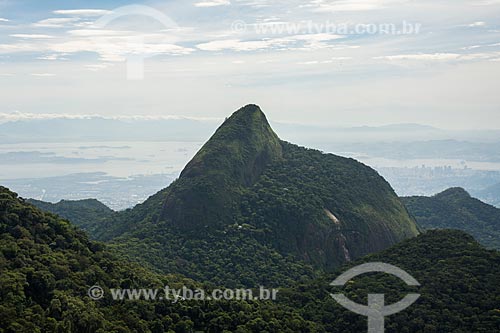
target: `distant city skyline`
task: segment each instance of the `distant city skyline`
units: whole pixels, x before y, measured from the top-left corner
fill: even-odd
[[[152,117],[168,116],[201,119],[222,119],[245,104],[254,103],[260,105],[270,120],[340,127],[413,123],[448,129],[500,129],[500,0],[444,0],[439,2],[427,0],[310,0],[306,1],[236,0],[152,1],[22,1],[0,0],[0,121],[9,117],[28,118],[32,115],[58,116],[99,115],[105,117],[129,116]],[[142,71],[143,79],[129,80],[132,70]]]

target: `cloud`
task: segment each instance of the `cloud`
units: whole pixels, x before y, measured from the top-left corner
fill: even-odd
[[[472,5],[481,6],[497,5],[500,4],[500,0],[475,0],[470,2],[472,2]]]
[[[38,60],[66,60],[68,59],[64,57],[64,54],[49,54],[51,55],[46,55],[37,57]]]
[[[311,61],[299,62],[296,64],[303,65],[312,65],[325,64],[329,64],[333,63],[333,60],[323,60],[321,61],[315,60]]]
[[[466,60],[494,60],[499,57],[500,57],[500,52],[485,52],[481,53],[477,53],[467,54],[461,56],[461,59]]]
[[[231,4],[230,0],[207,0],[209,1],[204,1],[195,3],[194,6],[199,7],[209,7],[224,6],[231,5]]]
[[[328,64],[332,64],[332,63],[346,60],[350,60],[353,58],[351,57],[331,57],[330,59],[322,60],[314,60],[301,62],[297,62],[297,64],[302,65],[315,65]]]
[[[78,114],[56,113],[32,113],[26,112],[15,111],[11,112],[0,112],[0,123],[15,121],[48,120],[59,119],[74,119],[78,120],[99,119],[113,120],[132,121],[146,121],[169,120],[185,120],[208,121],[220,121],[222,118],[212,117],[197,117],[173,115],[117,115],[111,116],[96,114]]]
[[[272,2],[274,1],[266,0],[238,0],[238,4],[245,6],[251,7],[257,9],[263,8],[270,7]]]
[[[31,73],[31,76],[40,77],[51,77],[56,76],[55,74],[51,73]]]
[[[77,30],[70,30],[69,29],[68,34],[75,36],[86,37],[103,37],[128,36],[132,37],[133,33],[134,32],[119,30],[97,29],[79,29]]]
[[[477,21],[479,22],[474,22],[468,25],[468,27],[481,27],[486,26],[486,23],[481,21]]]
[[[96,72],[107,68],[109,67],[109,64],[105,63],[102,63],[98,64],[84,65],[87,70]]]
[[[0,44],[0,54],[2,53],[6,53],[29,52],[34,52],[40,50],[40,48],[38,48],[36,44],[24,43],[18,43],[14,44]]]
[[[52,13],[60,15],[79,16],[84,16],[91,17],[100,16],[111,13],[112,12],[108,10],[98,9],[74,9],[70,10],[57,10]]]
[[[398,60],[405,61],[461,61],[484,60],[493,60],[500,57],[500,52],[485,52],[483,53],[471,53],[467,54],[447,53],[420,54],[412,54],[398,55],[384,56],[374,57],[373,59],[379,60],[400,61]]]
[[[146,58],[161,55],[186,55],[195,51],[195,49],[178,45],[168,38],[173,34],[165,32],[153,34],[144,34],[127,31],[98,30],[94,29],[69,30],[67,33],[70,38],[53,38],[52,36],[44,35],[14,34],[10,36],[25,39],[21,42],[0,44],[0,53],[8,54],[11,53],[34,53],[46,60],[53,60],[56,55],[52,55],[47,58],[44,54],[52,54],[66,55],[84,52],[90,52],[97,53],[101,60],[114,62],[123,61],[127,59],[129,55],[135,54],[139,54]]]
[[[306,6],[313,7],[313,11],[321,12],[350,11],[363,11],[374,10],[383,8],[387,7],[391,5],[395,5],[402,4],[408,2],[408,0],[315,0],[310,4]]]
[[[86,38],[77,38],[62,42],[50,45],[50,49],[55,52],[62,53],[94,52],[98,54],[103,61],[117,62],[126,60],[129,55],[135,54],[139,54],[146,58],[159,55],[186,55],[192,53],[194,49],[173,44],[157,41],[145,42],[137,41],[129,36],[93,36]]]
[[[213,41],[196,45],[197,48],[204,51],[221,51],[225,50],[240,51],[254,51],[272,48],[276,48],[280,49],[285,47],[299,49],[313,49],[324,48],[329,47],[325,42],[337,39],[344,38],[344,36],[329,34],[306,34],[304,35],[297,35],[284,37],[245,41],[237,39],[221,40]]]
[[[406,60],[429,61],[440,61],[455,60],[460,58],[461,54],[451,53],[434,53],[432,54],[411,54],[397,55],[383,56],[375,57],[372,59],[381,60],[387,60],[391,61],[396,60]]]
[[[53,36],[41,34],[13,34],[9,36],[13,37],[27,39],[49,39],[54,38]]]
[[[65,27],[69,24],[72,23],[77,22],[81,19],[73,17],[69,17],[67,18],[50,18],[39,21],[33,24],[35,27],[48,28],[60,28]]]
[[[470,50],[479,48],[483,47],[480,45],[470,45],[472,46],[462,47],[462,50]]]
[[[0,22],[10,22],[10,20],[5,18],[0,18]]]

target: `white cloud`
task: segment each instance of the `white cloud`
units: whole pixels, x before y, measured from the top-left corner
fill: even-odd
[[[209,7],[224,6],[231,5],[231,4],[230,0],[207,0],[209,1],[204,1],[195,3],[194,6],[199,7]]]
[[[316,65],[327,64],[331,64],[335,62],[347,60],[351,60],[353,58],[351,57],[331,57],[330,59],[322,60],[315,60],[299,62],[296,64],[303,65]]]
[[[194,49],[164,42],[160,40],[145,42],[136,41],[128,36],[99,36],[94,36],[79,38],[74,38],[70,40],[49,45],[50,49],[55,52],[62,53],[94,52],[99,54],[100,58],[104,61],[117,62],[126,60],[129,54],[140,54],[144,57],[150,57],[158,55],[183,55],[190,54]]]
[[[324,48],[329,47],[325,42],[337,39],[344,38],[344,36],[329,34],[305,34],[303,35],[298,35],[275,38],[269,38],[257,40],[243,41],[238,39],[220,40],[203,43],[196,45],[197,48],[204,51],[221,51],[225,50],[242,51],[254,51],[272,48],[276,48],[280,49],[284,47],[298,49],[315,49]],[[298,43],[303,43],[300,45],[295,45]]]
[[[10,20],[5,18],[0,18],[0,22],[10,22]]]
[[[461,59],[466,60],[492,60],[500,56],[500,52],[484,52],[482,53],[478,53],[466,54],[461,56]]]
[[[79,18],[71,17],[67,17],[69,18],[50,18],[39,21],[33,24],[34,26],[44,28],[61,28],[66,26],[71,23],[73,23],[79,21]]]
[[[238,4],[258,9],[263,8],[270,7],[272,2],[274,1],[266,0],[237,0]]]
[[[52,77],[56,75],[52,73],[51,73],[31,73],[32,76],[39,77]]]
[[[49,54],[51,55],[46,55],[38,57],[36,58],[39,60],[66,60],[68,59],[64,57],[64,54]]]
[[[16,34],[11,36],[20,38],[26,40],[22,42],[7,44],[0,44],[0,52],[5,54],[12,53],[29,52],[41,54],[39,59],[48,60],[53,60],[57,57],[54,55],[44,56],[43,54],[52,54],[67,55],[82,52],[90,52],[97,53],[101,60],[115,62],[127,60],[128,55],[135,54],[141,54],[146,58],[161,55],[186,55],[191,53],[196,50],[191,48],[178,45],[169,39],[169,33],[147,34],[134,34],[133,32],[104,30],[83,29],[81,30],[72,30],[68,31],[70,38],[51,38],[53,36],[41,35]]]
[[[53,36],[41,34],[13,34],[9,36],[13,37],[27,39],[49,39],[54,38]]]
[[[374,10],[384,8],[392,5],[396,5],[408,2],[408,0],[316,0],[312,1],[309,7],[313,7],[313,11],[324,12],[332,12],[339,11],[337,12],[352,11],[363,11]]]
[[[471,53],[467,54],[445,53],[423,54],[413,54],[397,55],[374,57],[373,59],[379,60],[400,61],[462,61],[485,60],[490,60],[495,59],[500,56],[500,52],[485,52],[483,53]]]
[[[108,10],[98,9],[75,9],[71,10],[57,10],[52,13],[60,15],[81,16],[86,16],[91,17],[96,16],[100,16],[111,13],[112,12]]]
[[[299,62],[296,64],[303,65],[314,65],[325,64],[329,64],[333,63],[333,60],[324,60],[320,61],[318,60],[315,60],[311,61]]]
[[[475,0],[471,1],[472,6],[473,5],[482,6],[496,5],[500,4],[500,0]]]
[[[7,53],[26,52],[30,52],[37,51],[37,45],[33,44],[25,43],[18,43],[14,44],[0,44],[0,53]]]
[[[230,40],[223,40],[213,41],[196,45],[197,48],[204,51],[220,51],[224,50],[247,51],[253,51],[266,48],[270,46],[269,41],[243,41],[236,39],[232,39]]]
[[[187,119],[185,120],[208,121],[218,121],[222,120],[221,118],[211,117],[197,117],[173,115],[120,115],[110,116],[98,114],[78,114],[56,113],[35,113],[14,111],[12,112],[0,112],[0,123],[4,122],[24,120],[24,121],[37,120],[67,119],[78,119],[82,120],[87,119],[101,119],[131,121],[138,120],[136,121],[174,120]]]
[[[483,47],[480,45],[473,45],[465,47],[461,48],[464,50],[470,50],[479,48]]]
[[[111,65],[107,63],[99,63],[101,64],[97,64],[85,65],[85,67],[86,69],[92,71],[99,71],[107,68]]]
[[[481,27],[486,26],[486,23],[481,21],[476,21],[478,22],[474,22],[468,25],[470,27]]]
[[[396,60],[400,60],[435,61],[440,61],[455,60],[460,58],[461,54],[451,53],[434,53],[432,54],[411,54],[399,55],[383,56],[375,57],[372,59],[381,60],[387,60],[391,61]]]
[[[75,36],[88,37],[94,37],[105,36],[109,37],[118,36],[131,36],[134,34],[133,33],[129,31],[117,30],[111,30],[103,29],[105,30],[95,29],[80,29],[78,30],[70,30],[69,29],[68,34]]]

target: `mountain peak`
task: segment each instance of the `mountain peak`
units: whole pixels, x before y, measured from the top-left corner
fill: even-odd
[[[249,104],[241,108],[233,113],[233,116],[239,115],[243,115],[257,113],[261,113],[263,116],[264,114],[259,106],[255,104]]]
[[[446,190],[434,196],[437,198],[442,199],[452,199],[450,198],[459,199],[466,199],[471,198],[470,194],[464,189],[460,187],[454,187]]]
[[[234,112],[217,130],[214,134],[200,150],[181,173],[181,177],[191,177],[213,171],[220,172],[227,171],[239,183],[245,185],[252,183],[256,175],[262,171],[262,167],[269,162],[279,159],[283,155],[280,140],[269,124],[265,115],[257,105],[250,104]],[[242,170],[245,174],[236,175]],[[256,168],[260,170],[248,170]]]
[[[276,134],[273,132],[265,115],[260,108],[260,107],[254,104],[250,104],[244,107],[243,107],[236,111],[228,118],[224,122],[208,142],[222,139],[226,140],[230,139],[243,140],[248,137],[252,137],[256,138],[262,135],[272,141],[279,140]]]
[[[181,173],[180,177],[169,191],[164,206],[161,218],[177,222],[187,226],[200,222],[195,220],[201,215],[210,215],[207,219],[223,221],[225,216],[220,216],[220,212],[227,211],[227,207],[232,207],[244,188],[251,186],[259,177],[268,165],[282,158],[282,149],[281,142],[270,126],[264,114],[257,105],[248,105],[233,113],[217,130],[214,134],[198,152]],[[193,213],[193,219],[189,215]]]

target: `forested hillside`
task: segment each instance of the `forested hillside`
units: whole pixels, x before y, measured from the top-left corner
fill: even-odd
[[[419,225],[426,229],[457,229],[462,230],[472,235],[481,243],[487,247],[491,248],[500,249],[500,209],[482,202],[476,198],[472,198],[463,188],[451,188],[432,197],[407,197],[402,199],[409,211],[416,219]]]
[[[191,332],[195,331],[216,332],[228,331],[249,332],[258,332],[271,328],[275,332],[312,332],[317,325],[304,321],[296,311],[286,311],[269,302],[242,302],[218,301],[206,302],[138,301],[113,301],[109,297],[98,301],[91,300],[87,293],[89,287],[98,284],[109,296],[109,288],[160,288],[166,285],[179,287],[183,285],[193,288],[203,285],[178,276],[154,274],[137,265],[118,260],[103,244],[89,241],[83,231],[78,230],[68,222],[52,214],[43,212],[21,199],[4,187],[0,188],[0,332],[12,333],[57,332],[155,332]]]
[[[70,200],[62,200],[57,203],[51,203],[33,199],[28,199],[27,201],[32,204],[43,210],[51,212],[69,220],[73,223],[89,233],[93,233],[94,230],[99,227],[100,223],[107,218],[111,217],[114,211],[96,199],[89,199],[72,201]]]
[[[385,293],[385,304],[392,304],[400,300],[409,293],[417,293],[421,295],[418,301],[402,312],[385,318],[386,333],[440,332],[471,333],[500,331],[500,255],[499,251],[487,250],[470,236],[460,231],[444,230],[434,230],[425,233],[416,238],[405,241],[380,253],[368,256],[352,264],[325,278],[290,289],[282,291],[280,300],[288,306],[299,308],[302,316],[307,319],[322,324],[322,328],[328,332],[365,332],[367,328],[367,318],[352,313],[342,308],[330,297],[328,293],[343,293],[357,303],[366,304],[368,293]],[[408,287],[400,280],[394,277],[377,273],[363,275],[352,280],[344,288],[327,286],[340,273],[355,265],[367,262],[382,262],[392,264],[406,271],[420,283],[421,287]]]
[[[106,245],[89,241],[83,233],[55,215],[42,212],[5,188],[0,187],[0,319],[0,332],[16,333],[21,332],[153,332],[237,332],[241,333],[318,332],[362,332],[366,330],[366,318],[353,314],[342,308],[328,295],[332,292],[342,292],[355,301],[364,303],[368,293],[385,293],[387,303],[393,303],[409,292],[421,293],[420,299],[408,309],[386,319],[386,332],[497,332],[500,328],[500,256],[498,252],[484,249],[471,237],[459,231],[431,231],[401,243],[381,253],[363,258],[319,279],[294,283],[290,288],[280,290],[276,301],[159,301],[113,301],[108,296],[96,302],[86,294],[89,287],[98,284],[109,294],[109,288],[133,288],[156,287],[166,285],[210,288],[214,286],[173,275],[158,275],[136,265],[123,262],[110,253]],[[420,282],[421,287],[407,287],[392,277],[379,274],[369,274],[354,279],[344,288],[330,288],[329,283],[350,267],[361,263],[376,261],[390,263],[404,269]]]

